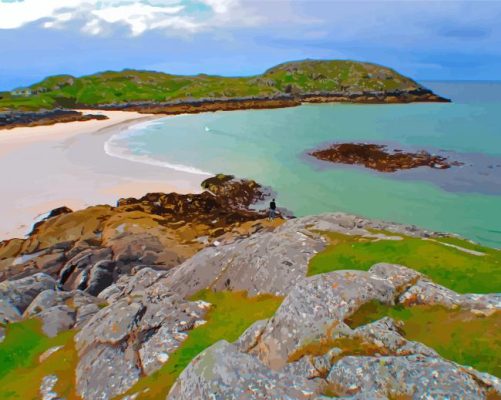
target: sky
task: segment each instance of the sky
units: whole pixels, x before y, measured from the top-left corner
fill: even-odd
[[[235,76],[258,74],[281,62],[303,59],[348,59],[372,62],[388,66],[417,80],[501,80],[501,1],[421,1],[402,0],[398,1],[276,0],[0,0],[0,91],[34,83],[50,75],[59,74],[84,75],[106,70],[143,69],[190,75],[201,73]]]

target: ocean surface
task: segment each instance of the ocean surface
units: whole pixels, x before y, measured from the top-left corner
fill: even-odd
[[[443,96],[451,98],[453,103],[378,105],[338,104],[307,105],[286,109],[234,111],[170,117],[135,126],[112,137],[104,146],[108,154],[136,161],[199,174],[229,173],[241,177],[251,178],[276,190],[278,205],[289,209],[297,216],[333,211],[343,211],[369,217],[414,224],[427,229],[456,233],[481,243],[501,248],[501,82],[423,82],[426,86]],[[447,170],[437,170],[425,167],[389,174],[358,167],[334,164],[317,160],[308,155],[309,151],[335,142],[365,142],[386,144],[392,149],[423,150],[444,155],[465,165]]]

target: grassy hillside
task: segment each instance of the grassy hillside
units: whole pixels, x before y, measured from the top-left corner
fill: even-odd
[[[148,71],[124,70],[120,72],[104,72],[78,78],[68,75],[53,76],[31,86],[7,92],[0,92],[0,110],[27,110],[48,109],[56,107],[97,106],[101,104],[122,103],[142,101],[163,102],[183,100],[248,97],[252,96],[263,97],[284,94],[301,94],[315,92],[345,92],[410,90],[421,88],[417,83],[388,68],[368,63],[336,60],[326,61],[308,60],[284,63],[268,70],[261,75],[250,77],[231,77],[211,76],[202,74],[195,76],[180,76]]]
[[[384,262],[404,265],[420,272],[430,277],[433,281],[460,293],[497,293],[501,286],[501,251],[477,245],[462,239],[448,238],[429,240],[392,234],[385,232],[380,232],[392,237],[385,240],[331,233],[324,234],[330,243],[325,250],[315,255],[310,262],[308,274],[313,275],[344,269],[357,270],[367,270],[373,265],[379,262]],[[390,238],[401,238],[394,241]]]

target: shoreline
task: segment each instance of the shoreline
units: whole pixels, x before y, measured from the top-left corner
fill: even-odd
[[[97,204],[115,205],[119,198],[143,196],[146,192],[176,192],[181,194],[201,192],[200,183],[207,177],[169,169],[163,166],[149,165],[111,156],[105,152],[105,144],[113,135],[145,122],[166,117],[125,111],[100,111],[109,119],[61,123],[31,127],[18,127],[0,133],[0,169],[10,172],[4,175],[1,182],[3,194],[0,198],[0,204],[2,223],[0,227],[0,240],[23,237],[31,230],[33,224],[48,212],[57,207],[66,206],[74,210]],[[95,113],[94,109],[78,111]]]
[[[318,92],[304,93],[300,95],[285,95],[269,97],[212,98],[163,102],[144,101],[113,104],[85,105],[79,105],[65,109],[59,109],[60,113],[83,113],[79,116],[73,116],[65,121],[66,117],[57,115],[58,109],[44,111],[18,111],[0,110],[0,116],[4,114],[12,117],[11,123],[0,127],[0,131],[11,130],[21,127],[48,126],[60,123],[68,123],[99,118],[102,113],[108,111],[119,111],[136,112],[142,114],[160,114],[167,116],[202,113],[206,112],[271,109],[295,107],[307,104],[329,103],[334,104],[400,104],[437,102],[442,103],[452,102],[451,100],[440,96],[427,89],[418,89],[413,91],[365,92]],[[31,116],[29,122],[25,121],[24,114]]]

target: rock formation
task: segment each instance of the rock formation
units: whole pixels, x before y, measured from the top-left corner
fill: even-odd
[[[378,263],[367,270],[339,270],[308,277],[308,265],[314,255],[327,247],[325,232],[377,240],[403,235],[419,239],[440,239],[443,235],[409,226],[369,220],[341,213],[304,217],[266,226],[259,213],[248,209],[249,205],[262,195],[262,189],[257,184],[221,176],[204,184],[212,193],[189,196],[150,194],[140,199],[122,199],[116,207],[93,207],[90,213],[69,212],[54,216],[36,227],[30,238],[4,243],[2,248],[4,279],[0,284],[0,339],[10,323],[29,318],[40,318],[44,335],[51,337],[73,328],[77,360],[74,373],[76,395],[85,400],[121,398],[140,399],[147,395],[149,389],[134,389],[135,385],[153,374],[160,374],[172,355],[181,348],[193,330],[211,320],[212,304],[192,298],[199,291],[245,291],[251,296],[263,294],[283,297],[282,303],[271,318],[256,321],[233,343],[218,341],[193,358],[169,391],[162,392],[161,397],[171,400],[215,399],[408,399],[493,399],[501,397],[501,380],[494,376],[444,358],[437,350],[407,338],[400,322],[387,316],[353,327],[348,320],[364,306],[376,302],[391,307],[431,306],[489,317],[501,312],[501,296],[497,294],[460,294],[436,283],[421,273],[402,265]],[[61,377],[53,372],[38,382],[40,392],[58,398],[57,383]],[[129,212],[136,224],[144,218],[143,229],[124,235]],[[163,235],[172,235],[175,230],[184,230],[185,243],[171,238],[166,243]],[[176,262],[167,265],[166,247],[177,255]],[[190,248],[184,253],[173,249],[173,243]],[[54,348],[39,358],[45,359],[60,350]],[[198,240],[200,235],[206,236],[207,245]],[[72,233],[71,220],[79,234]],[[216,228],[225,232],[212,234]]]
[[[109,118],[101,114],[84,114],[78,111],[62,109],[55,109],[55,110],[24,112],[19,111],[15,112],[0,112],[0,130],[5,129],[10,129],[25,126],[30,126],[51,125],[56,123],[95,120],[104,120]]]
[[[388,151],[387,146],[383,145],[360,143],[342,143],[340,144],[335,144],[325,149],[315,150],[309,154],[321,160],[350,165],[361,165],[382,172],[393,172],[421,167],[425,166],[436,169],[447,169],[453,166],[463,165],[458,162],[450,162],[444,157],[437,155],[433,155],[425,151],[415,153],[398,150]]]

